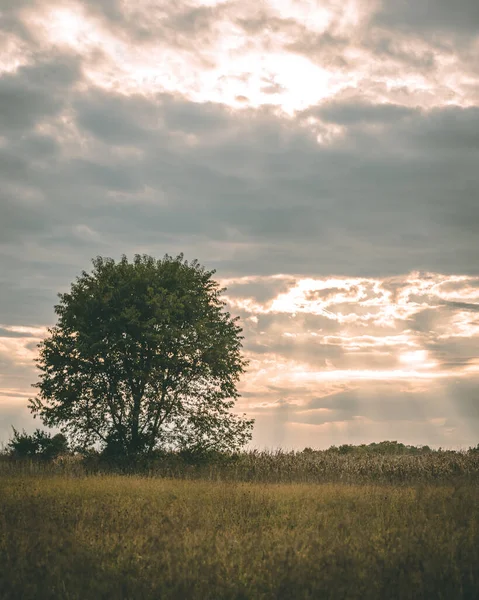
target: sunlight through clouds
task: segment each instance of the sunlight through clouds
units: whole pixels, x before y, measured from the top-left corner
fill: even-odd
[[[373,49],[364,44],[364,36],[370,35],[380,47],[383,42],[381,30],[370,30],[370,20],[379,3],[353,0],[346,2],[271,0],[260,5],[250,2],[206,2],[178,3],[125,1],[122,5],[123,17],[111,22],[100,14],[101,5],[72,1],[60,3],[50,0],[24,10],[25,17],[39,43],[83,54],[85,73],[94,85],[128,94],[141,93],[176,92],[196,102],[221,102],[235,108],[273,105],[290,115],[326,99],[361,88],[371,101],[393,101],[414,106],[418,102],[427,106],[453,104],[472,105],[466,93],[474,79],[448,50],[429,46],[425,41],[409,40],[385,53],[375,55]],[[410,64],[399,73],[397,59],[426,56],[433,51],[435,55],[435,69],[433,73]],[[12,40],[10,65],[21,64]],[[342,57],[342,65],[334,64],[338,55]],[[322,49],[316,58],[314,47]]]
[[[37,376],[33,361],[38,343],[53,323],[55,298],[96,255],[119,257],[141,251],[158,257],[181,252],[218,272],[228,310],[241,318],[249,369],[241,383],[240,409],[258,417],[256,444],[325,445],[350,440],[414,436],[421,444],[477,444],[479,369],[478,188],[479,90],[477,14],[473,0],[442,2],[379,0],[179,0],[15,0],[0,6],[0,410],[25,422],[25,400]]]
[[[357,386],[364,391],[363,398],[372,393],[372,385],[387,385],[390,393],[428,398],[432,392],[436,398],[446,392],[440,386],[450,386],[478,372],[479,331],[473,327],[479,313],[462,311],[446,302],[466,291],[469,300],[474,299],[476,278],[428,273],[423,275],[413,272],[409,276],[383,279],[337,278],[297,278],[295,282],[286,276],[275,277],[288,282],[288,290],[280,293],[262,304],[253,297],[247,298],[241,294],[241,286],[260,285],[261,279],[247,277],[229,281],[234,287],[234,294],[224,296],[230,306],[242,310],[246,321],[248,357],[251,361],[249,373],[243,384],[245,394],[256,398],[250,404],[245,399],[242,405],[254,411],[259,406],[262,417],[268,410],[273,416],[283,405],[276,399],[279,393],[289,407],[289,419],[301,408],[312,404],[317,397],[331,397],[331,406],[340,406],[344,395],[356,393]],[[471,339],[474,354],[465,358],[455,357],[455,345],[437,351],[442,339],[459,341],[462,335]],[[432,309],[439,320],[435,330],[422,331],[414,327],[413,319]],[[323,410],[324,426],[328,421],[337,422],[337,413]],[[282,315],[288,315],[288,320],[278,327],[273,324]],[[274,281],[266,276],[262,281],[265,288]],[[316,329],[310,327],[313,316],[316,320]],[[368,325],[368,335],[364,331],[364,320]],[[307,418],[308,412],[302,412],[302,418]]]

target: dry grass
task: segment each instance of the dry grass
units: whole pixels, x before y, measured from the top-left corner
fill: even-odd
[[[273,483],[359,483],[363,484],[378,483],[401,485],[425,483],[479,483],[479,450],[461,452],[443,451],[386,454],[363,451],[356,447],[354,451],[344,454],[333,450],[319,451],[285,452],[249,451],[229,455],[225,454],[213,455],[206,458],[189,460],[176,453],[168,453],[145,462],[126,467],[107,463],[94,456],[82,461],[79,456],[68,456],[51,463],[24,460],[16,461],[0,455],[0,474],[48,475],[81,476],[92,474],[105,474],[124,471],[157,477],[219,481]]]
[[[473,483],[458,485],[427,485],[272,484],[179,480],[116,476],[64,477],[44,475],[2,475],[0,489],[0,596],[3,600],[56,599],[247,599],[297,598],[332,599],[475,599],[479,597],[479,488]]]

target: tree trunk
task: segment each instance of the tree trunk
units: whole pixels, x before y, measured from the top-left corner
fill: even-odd
[[[135,394],[133,401],[133,407],[131,423],[131,434],[130,447],[128,450],[128,454],[134,455],[138,454],[141,449],[140,446],[140,423],[139,425],[141,403],[142,397],[140,394]]]

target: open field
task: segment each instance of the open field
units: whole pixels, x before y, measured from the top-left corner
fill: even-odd
[[[397,485],[385,484],[273,484],[110,476],[4,475],[0,478],[0,596],[3,600],[152,598],[235,599],[305,598],[336,599],[475,599],[479,597],[479,487],[474,483]]]

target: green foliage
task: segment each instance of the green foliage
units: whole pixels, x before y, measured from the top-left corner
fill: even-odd
[[[431,448],[427,445],[423,446],[414,446],[408,445],[395,441],[384,441],[377,443],[363,444],[356,446],[349,444],[344,444],[338,447],[333,446],[328,450],[331,452],[336,452],[340,454],[348,454],[353,453],[358,454],[365,453],[381,455],[417,455],[432,452]]]
[[[3,477],[0,489],[0,597],[4,600],[57,600],[123,599],[166,600],[315,599],[340,600],[471,600],[479,598],[479,489],[477,485],[457,486],[422,485],[414,487],[382,485],[268,485],[108,476],[94,477],[16,477]]]
[[[83,272],[72,285],[69,293],[60,294],[60,303],[54,307],[59,321],[40,345],[38,396],[30,401],[30,408],[47,426],[60,426],[81,448],[100,443],[107,456],[133,457],[142,454],[150,454],[157,448],[188,450],[227,450],[240,448],[251,439],[252,421],[231,413],[238,396],[236,385],[247,364],[241,354],[241,328],[224,308],[225,304],[221,297],[223,291],[212,278],[214,271],[207,271],[195,261],[189,263],[180,255],[174,259],[167,255],[161,260],[137,254],[131,264],[124,255],[118,264],[112,259],[99,257],[93,261],[93,273]]]
[[[68,443],[66,438],[63,434],[59,433],[53,436],[47,432],[36,429],[32,435],[28,435],[24,430],[22,433],[13,428],[13,437],[7,445],[7,451],[9,455],[15,458],[40,458],[46,460],[51,460],[69,452]]]

